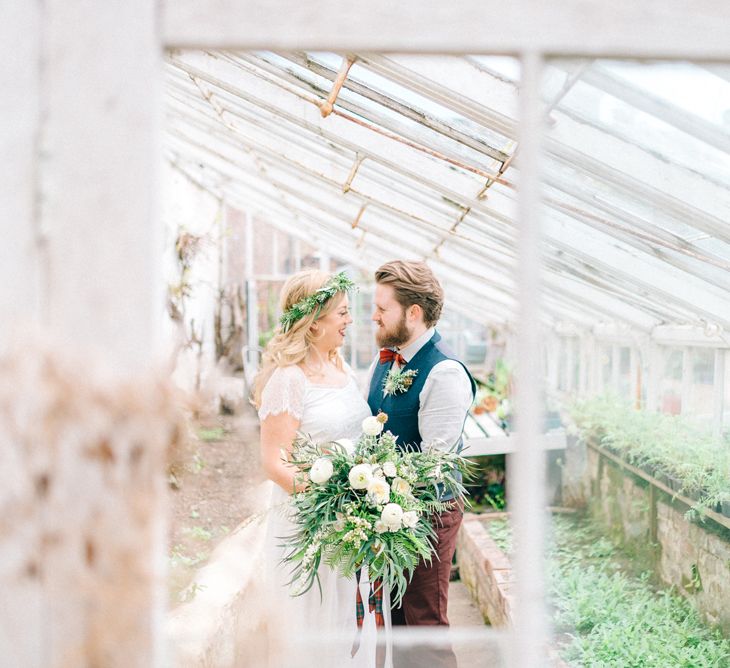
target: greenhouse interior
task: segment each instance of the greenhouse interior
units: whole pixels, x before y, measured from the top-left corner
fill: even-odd
[[[475,465],[467,512],[458,536],[449,599],[452,630],[469,631],[453,644],[459,666],[509,665],[498,632],[511,628],[515,605],[510,516],[510,469],[520,420],[513,389],[530,380],[520,376],[516,340],[519,314],[517,196],[521,165],[518,140],[520,65],[516,59],[491,56],[437,56],[180,50],[169,53],[166,64],[166,247],[176,249],[170,268],[170,315],[182,339],[176,372],[181,385],[223,387],[217,396],[223,414],[249,414],[250,436],[240,435],[227,416],[198,430],[199,457],[227,437],[257,447],[255,419],[245,401],[282,312],[278,297],[287,277],[307,267],[348,274],[360,288],[350,301],[352,322],[341,352],[363,385],[376,351],[373,297],[375,268],[392,259],[425,260],[443,285],[446,306],[436,328],[476,380],[478,388],[464,427],[464,455]],[[547,516],[545,558],[550,651],[556,666],[730,666],[730,365],[727,361],[730,251],[730,68],[681,63],[564,59],[545,64],[541,88],[542,141],[539,342]],[[186,634],[192,608],[206,609],[205,592],[180,575],[217,530],[202,526],[202,540],[179,543],[170,568],[183,601],[173,613],[177,639]],[[475,631],[481,624],[498,634],[484,641]]]
[[[465,0],[455,5],[419,1],[347,3],[112,0],[108,3],[11,3],[0,22],[2,146],[0,327],[0,668],[730,668],[730,5],[714,0],[611,3]]]

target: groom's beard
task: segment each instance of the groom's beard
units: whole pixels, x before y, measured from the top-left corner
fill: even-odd
[[[394,328],[390,329],[382,328],[376,331],[376,341],[379,347],[384,348],[401,346],[410,340],[411,333],[408,329],[405,312],[401,319]]]

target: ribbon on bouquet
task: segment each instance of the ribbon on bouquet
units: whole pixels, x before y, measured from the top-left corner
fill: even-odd
[[[377,641],[376,652],[376,667],[381,668],[385,665],[386,651],[386,646],[381,634],[381,629],[385,629],[387,635],[386,618],[384,611],[384,585],[380,577],[370,583],[368,599],[369,612],[374,614]],[[365,614],[364,605],[359,585],[360,581],[361,571],[357,570],[355,578],[356,584],[356,606],[357,634],[352,647],[351,656],[355,656],[359,648]],[[386,605],[391,605],[388,600]]]

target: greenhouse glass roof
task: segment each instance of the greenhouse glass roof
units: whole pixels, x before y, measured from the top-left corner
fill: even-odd
[[[509,58],[356,54],[329,116],[321,110],[348,58],[329,53],[213,52],[174,51],[168,55],[166,160],[200,187],[294,235],[317,244],[348,263],[368,269],[395,256],[427,259],[446,285],[451,303],[485,323],[502,324],[516,320],[516,191],[521,176],[517,128],[518,64]],[[570,323],[581,326],[618,322],[646,332],[661,324],[730,325],[730,67],[684,64],[553,60],[545,70],[543,300],[544,316],[549,324]]]

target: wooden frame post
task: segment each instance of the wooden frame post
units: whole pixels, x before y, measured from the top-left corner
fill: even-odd
[[[512,456],[513,465],[509,469],[513,492],[510,503],[515,516],[515,542],[519,547],[515,561],[517,577],[517,606],[511,660],[511,665],[539,667],[546,665],[546,649],[549,638],[545,605],[544,543],[546,534],[545,519],[545,453],[541,430],[543,410],[540,365],[539,289],[541,272],[540,245],[541,190],[540,167],[543,114],[540,88],[543,69],[541,56],[533,52],[526,52],[521,55],[522,83],[520,99],[520,153],[521,185],[519,195],[520,226],[518,232],[519,272],[516,278],[520,297],[520,324],[517,337],[518,361],[517,376],[531,381],[518,383],[516,400],[517,412],[517,450]]]
[[[162,53],[155,4],[142,0],[114,0],[104,3],[53,1],[9,4],[0,26],[2,102],[0,224],[7,240],[0,250],[0,308],[4,322],[22,323],[23,339],[9,326],[0,331],[0,359],[3,381],[0,391],[0,431],[3,435],[0,511],[8,521],[0,538],[0,582],[4,603],[0,611],[0,655],[4,664],[25,668],[100,665],[138,668],[163,665],[162,621],[165,605],[164,446],[169,442],[170,408],[165,390],[152,384],[151,371],[160,359],[164,293],[161,273],[162,235],[157,203],[161,147]]]

